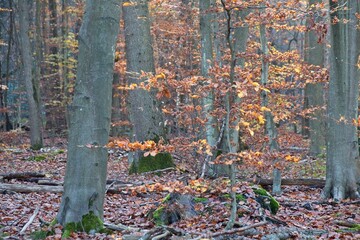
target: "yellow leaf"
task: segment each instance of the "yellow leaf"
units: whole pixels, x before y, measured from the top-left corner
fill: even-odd
[[[263,91],[270,93],[271,91],[270,90],[266,88],[262,88]]]
[[[260,110],[263,112],[266,111],[272,111],[270,109],[264,106],[262,106]]]
[[[195,95],[191,95],[191,98],[196,99],[201,98],[199,97],[201,96],[197,95],[193,94]]]
[[[245,91],[240,91],[239,93],[238,91],[238,96],[239,98],[243,98],[243,97],[247,96],[247,92]]]
[[[258,116],[258,121],[260,125],[261,125],[265,124],[265,120],[263,116],[261,115]]]
[[[248,130],[251,136],[254,136],[254,131],[252,131],[249,127]]]
[[[157,80],[158,79],[165,79],[165,77],[166,77],[164,73],[161,73],[155,76]]]
[[[293,70],[297,73],[300,74],[302,70],[300,67],[297,67]]]
[[[259,91],[260,87],[260,84],[256,82],[253,82],[251,83],[255,88],[254,87],[255,91]]]
[[[135,4],[129,1],[128,2],[124,2],[123,5],[125,7],[131,6],[135,5]]]
[[[230,74],[228,73],[223,73],[222,76],[224,77],[226,77],[230,78]]]
[[[241,124],[246,127],[250,126],[250,123],[245,121],[242,121]]]

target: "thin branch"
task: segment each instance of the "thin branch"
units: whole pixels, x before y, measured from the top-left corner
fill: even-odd
[[[29,227],[34,220],[40,209],[40,207],[37,207],[34,212],[32,216],[31,216],[29,220],[24,226],[20,232],[20,235],[23,235],[28,227]]]
[[[254,228],[265,225],[269,222],[266,221],[264,221],[251,225],[240,228],[238,228],[230,230],[226,230],[210,234],[203,235],[199,237],[198,237],[191,240],[196,240],[203,239],[204,237],[208,238],[212,238],[217,237],[223,235],[228,235],[243,232],[249,229]]]

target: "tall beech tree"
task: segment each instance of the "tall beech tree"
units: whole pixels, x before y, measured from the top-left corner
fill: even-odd
[[[358,145],[357,127],[358,107],[358,97],[359,71],[358,61],[360,50],[360,36],[358,27],[359,21],[357,15],[360,11],[360,0],[351,1],[341,0],[330,0],[331,32],[330,79],[328,106],[328,119],[327,160],[326,183],[323,194],[326,198],[332,197],[337,200],[360,197],[357,184],[360,179],[360,163]]]
[[[324,112],[322,108],[325,104],[323,83],[308,83],[305,87],[305,100],[304,98],[305,105],[304,107],[312,110],[312,112],[305,121],[306,124],[309,129],[304,131],[308,133],[310,141],[310,146],[309,153],[315,156],[322,153],[325,146],[325,137],[324,130],[325,126],[324,121]],[[312,11],[307,18],[307,26],[309,30],[305,34],[305,61],[309,64],[315,65],[320,67],[324,67],[324,44],[321,42],[325,39],[321,39],[321,33],[317,33],[315,27],[317,22],[322,21],[322,17]],[[313,10],[316,3],[321,3],[323,0],[309,0],[309,8]]]
[[[148,0],[134,0],[132,1],[124,1],[123,6],[123,14],[125,30],[126,60],[127,80],[129,85],[134,84],[138,86],[148,78],[141,77],[142,72],[155,74],[155,67],[153,53],[153,48],[150,30],[150,22],[148,4]],[[140,88],[129,91],[128,98],[128,108],[130,120],[133,126],[132,133],[132,141],[137,141],[142,142],[148,140],[158,140],[164,137],[165,134],[162,113],[160,110],[158,102],[153,91],[147,91]],[[134,165],[133,169],[136,173],[139,161],[142,157],[143,152],[139,151],[129,155],[129,161]]]
[[[76,227],[76,230],[83,231],[98,230],[102,229],[102,221],[94,221],[94,225],[87,229],[83,229],[84,221],[90,217],[99,220],[103,220],[103,207],[106,183],[108,153],[105,146],[108,142],[110,124],[114,55],[115,51],[115,45],[119,28],[120,8],[120,2],[115,0],[89,0],[86,2],[85,13],[79,35],[79,56],[75,92],[72,104],[69,108],[70,119],[67,163],[64,184],[64,190],[59,211],[57,217],[58,222],[64,226]]]
[[[39,149],[43,146],[42,127],[42,122],[40,113],[41,105],[40,100],[40,96],[39,79],[33,77],[32,72],[32,54],[30,41],[29,34],[29,17],[30,5],[31,1],[25,0],[18,0],[19,14],[19,36],[21,48],[20,47],[21,58],[23,65],[23,71],[26,89],[27,98],[29,107],[30,125],[30,135],[31,147],[34,149]]]

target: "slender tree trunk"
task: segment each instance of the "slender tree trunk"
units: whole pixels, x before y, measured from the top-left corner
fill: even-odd
[[[358,64],[359,64],[360,42],[360,34],[357,25],[359,21],[356,16],[356,12],[360,12],[360,1],[330,0],[331,22],[331,33],[330,78],[328,105],[328,124],[326,184],[322,195],[327,198],[332,197],[336,200],[340,200],[346,198],[357,198],[360,196],[358,190],[358,185],[360,178],[360,166],[357,131],[358,107],[358,83],[360,74]]]
[[[74,98],[69,110],[70,116],[70,124],[67,162],[64,185],[64,191],[57,219],[59,223],[65,226],[69,223],[79,223],[86,215],[91,214],[103,220],[103,207],[105,192],[108,154],[105,145],[107,145],[110,126],[113,72],[115,45],[119,28],[119,16],[120,10],[119,1],[113,0],[87,0],[84,17],[79,36],[79,54],[77,76]],[[96,224],[93,229],[96,231],[102,228],[102,224]]]
[[[324,88],[322,83],[308,83],[305,88],[305,104],[304,108],[313,109],[313,112],[305,120],[306,125],[304,129],[307,127],[306,133],[307,131],[310,141],[310,154],[315,156],[322,153],[325,147],[325,137],[324,112],[321,108],[325,105],[324,96]],[[305,52],[305,61],[310,64],[322,67],[324,66],[324,46],[322,43],[318,43],[318,34],[313,29],[305,33],[305,42],[306,47]],[[315,23],[322,19],[312,15],[310,15],[307,20],[307,26],[310,28],[314,27]],[[324,0],[309,0],[309,6],[318,3],[320,3]]]
[[[213,6],[214,2],[213,0],[200,0],[199,4],[200,16],[200,24],[201,46],[201,74],[203,77],[211,79],[209,76],[209,71],[214,61],[213,56],[213,29],[212,25],[214,20],[213,15],[210,11]],[[214,107],[215,95],[214,97],[214,92],[212,89],[208,91],[208,95],[203,98],[203,107],[206,119],[205,128],[205,133],[207,142],[212,148],[216,148],[217,139],[219,134],[217,120],[212,114]],[[210,175],[214,175],[214,168],[208,168]]]
[[[262,61],[261,82],[262,86],[265,88],[268,82],[269,67],[268,56],[269,52],[266,34],[266,28],[265,24],[260,24],[260,37],[262,56]],[[266,119],[265,128],[265,132],[269,140],[268,145],[270,151],[277,151],[279,147],[277,141],[277,130],[274,122],[272,113],[269,111],[265,111],[265,121]],[[273,173],[273,181],[272,192],[275,194],[281,194],[281,174],[280,169],[274,168]],[[263,90],[261,93],[262,101],[262,106],[267,107],[268,105],[268,96],[267,92]]]
[[[118,122],[121,121],[122,115],[120,111],[121,111],[121,104],[120,100],[119,91],[117,88],[120,84],[120,73],[116,72],[115,72],[113,76],[113,80],[112,97],[112,109],[111,120],[112,124],[110,134],[113,137],[119,137],[121,134],[121,128],[123,127],[118,125]]]
[[[13,6],[13,1],[9,0],[8,7],[8,8],[12,10],[9,12],[9,22],[8,39],[7,43],[6,60],[5,59],[6,67],[5,76],[2,74],[2,63],[0,63],[0,85],[4,85],[4,86],[8,87],[10,75],[10,55],[12,50],[13,40],[14,21]],[[10,120],[9,113],[7,109],[7,90],[3,89],[0,88],[0,108],[5,108],[4,117],[5,122],[4,126],[4,130],[8,131],[12,129],[14,127],[13,126]],[[5,77],[5,82],[3,81],[3,77]],[[1,31],[0,34],[1,36]]]
[[[150,23],[148,5],[148,0],[135,0],[131,1],[124,1],[123,8],[123,14],[125,29],[125,33],[127,78],[129,85],[134,84],[139,85],[147,79],[142,77],[140,72],[155,73],[155,67],[154,62],[152,42],[150,30]],[[165,135],[162,113],[159,107],[158,101],[156,100],[154,92],[141,89],[129,90],[128,101],[128,107],[130,120],[133,125],[132,141],[138,141],[153,140],[157,141]],[[143,152],[138,152],[130,155],[129,161],[137,165],[139,160],[142,156]]]
[[[52,39],[52,43],[50,48],[50,52],[53,56],[54,60],[57,60],[58,47],[56,43],[56,39],[58,36],[57,18],[58,18],[57,4],[57,0],[48,0],[48,4],[50,16],[49,24],[50,26],[50,34]]]
[[[18,0],[19,14],[19,35],[21,47],[21,54],[23,66],[25,83],[29,107],[30,123],[30,127],[31,147],[34,149],[40,149],[42,146],[42,124],[40,112],[40,101],[39,84],[38,79],[33,79],[32,72],[32,56],[29,35],[29,5],[30,1],[26,0]]]

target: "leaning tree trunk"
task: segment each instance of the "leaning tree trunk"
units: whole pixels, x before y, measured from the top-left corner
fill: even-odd
[[[102,221],[103,215],[103,206],[105,193],[108,155],[105,145],[107,145],[110,125],[113,72],[115,45],[119,27],[119,16],[120,10],[119,1],[113,0],[87,0],[84,17],[79,36],[79,56],[75,92],[72,104],[69,108],[70,119],[68,155],[64,185],[64,191],[57,219],[59,223],[65,226],[81,222],[77,226],[82,225],[86,216],[95,216]],[[96,231],[103,227],[101,221],[97,221],[90,229],[74,229],[88,231],[92,230]]]
[[[332,197],[337,200],[359,197],[358,187],[357,182],[360,178],[360,164],[358,147],[357,128],[358,106],[358,95],[359,67],[358,65],[360,48],[360,35],[356,25],[360,23],[355,14],[360,11],[360,1],[330,0],[331,20],[331,32],[330,79],[328,106],[328,125],[327,160],[326,183],[323,194],[327,198]]]
[[[305,123],[307,128],[310,128],[305,131],[308,133],[310,141],[310,149],[309,151],[311,155],[316,156],[324,152],[325,143],[324,124],[324,112],[322,109],[325,103],[324,98],[324,87],[322,83],[307,83],[305,89],[305,99],[304,108],[313,109],[313,112],[305,119]],[[319,37],[319,33],[316,33],[313,29],[317,21],[322,20],[322,19],[315,15],[309,15],[307,21],[307,25],[310,30],[305,33],[305,43],[306,47],[305,52],[305,61],[309,64],[315,65],[320,67],[324,67],[324,44],[318,41]],[[316,3],[320,3],[324,0],[309,0],[309,7]]]
[[[19,14],[19,35],[21,47],[20,51],[22,59],[24,74],[25,83],[28,102],[29,106],[30,124],[30,133],[31,147],[34,149],[40,149],[42,146],[42,124],[40,112],[40,102],[39,83],[39,79],[33,79],[32,72],[32,57],[30,41],[29,36],[29,10],[30,12],[29,3],[32,1],[24,0],[18,0]]]
[[[150,23],[148,5],[148,0],[134,0],[130,1],[124,1],[123,8],[123,14],[125,30],[126,60],[127,75],[128,85],[135,84],[138,86],[143,83],[148,79],[140,76],[142,72],[149,73],[155,73],[155,67],[154,63],[152,42],[150,30]],[[152,140],[157,141],[165,136],[164,126],[162,114],[157,100],[153,91],[147,91],[140,88],[129,91],[128,100],[129,119],[133,125],[132,134],[132,141],[137,141],[142,142],[148,140]],[[129,162],[134,166],[133,171],[137,172],[140,159],[142,159],[143,152],[139,151],[138,152],[129,154]]]

